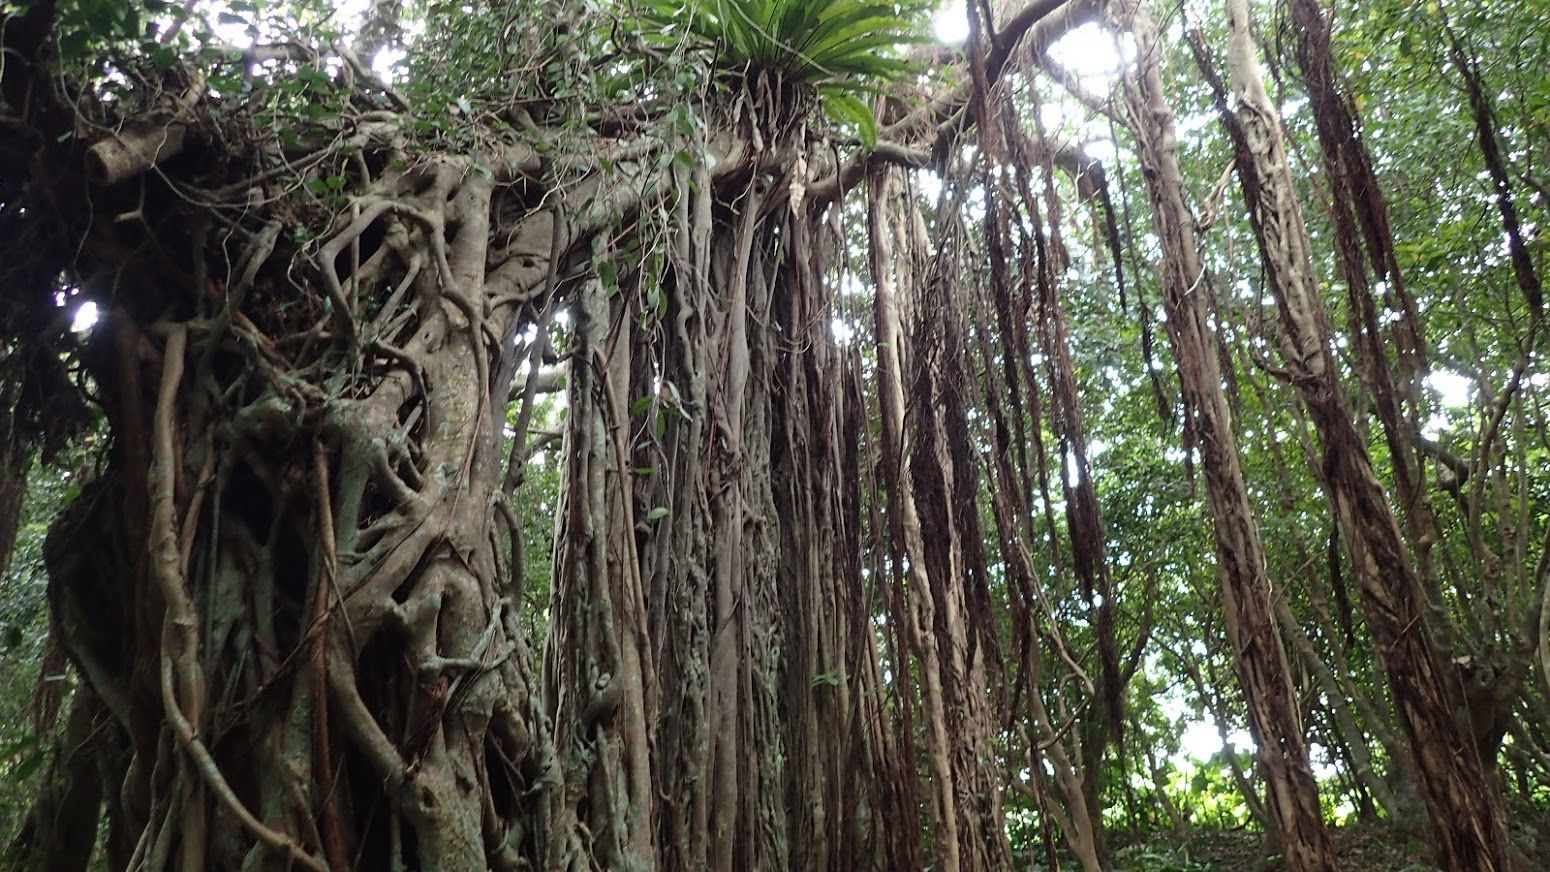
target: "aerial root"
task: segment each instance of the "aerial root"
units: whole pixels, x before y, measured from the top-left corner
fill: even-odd
[[[255,839],[308,869],[326,872],[326,868],[290,837],[272,829],[254,817],[233,792],[183,709],[199,718],[205,703],[205,688],[197,650],[200,622],[195,605],[186,588],[185,565],[177,529],[175,483],[176,455],[174,412],[184,369],[188,330],[182,324],[172,327],[165,346],[162,373],[152,427],[153,455],[147,478],[151,496],[150,529],[152,574],[165,601],[161,636],[160,685],[166,716],[181,749],[208,790],[221,801]],[[198,820],[182,837],[203,841],[206,821]],[[189,802],[198,802],[190,793],[193,786],[185,782],[177,792]],[[151,848],[154,857],[170,831],[164,829]],[[180,802],[173,799],[164,826],[170,826]]]

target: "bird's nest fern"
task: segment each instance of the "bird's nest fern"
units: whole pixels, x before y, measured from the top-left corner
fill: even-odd
[[[708,54],[718,87],[755,111],[756,122],[768,135],[801,123],[819,106],[840,122],[857,127],[860,139],[868,145],[875,139],[875,120],[866,100],[886,84],[910,74],[910,66],[899,50],[906,44],[924,41],[923,24],[930,0],[902,0],[893,3],[870,0],[647,0],[649,39],[660,44],[671,44]]]

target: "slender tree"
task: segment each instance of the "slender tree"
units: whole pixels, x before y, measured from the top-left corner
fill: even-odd
[[[1216,344],[1206,301],[1211,280],[1199,257],[1194,218],[1186,202],[1173,113],[1164,94],[1157,58],[1158,35],[1148,10],[1132,2],[1116,10],[1135,35],[1139,64],[1125,79],[1128,124],[1135,141],[1156,230],[1164,251],[1163,300],[1169,337],[1175,354],[1192,444],[1200,453],[1207,499],[1212,514],[1228,636],[1248,709],[1270,813],[1286,858],[1295,869],[1330,869],[1336,866],[1318,798],[1290,669],[1275,616],[1274,591],[1238,454],[1232,420],[1215,351]]]
[[[1301,395],[1321,440],[1321,480],[1345,531],[1367,619],[1384,662],[1393,699],[1407,741],[1422,797],[1428,808],[1439,862],[1451,868],[1508,869],[1509,863],[1504,821],[1477,751],[1453,713],[1461,707],[1463,691],[1427,618],[1427,599],[1389,502],[1347,405],[1330,348],[1332,336],[1313,267],[1311,244],[1290,172],[1279,113],[1264,89],[1246,0],[1228,0],[1229,80],[1238,103],[1231,119],[1238,172],[1279,316],[1278,338],[1289,379]]]

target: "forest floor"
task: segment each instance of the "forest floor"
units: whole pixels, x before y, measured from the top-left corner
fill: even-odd
[[[1171,833],[1154,833],[1114,837],[1114,868],[1126,872],[1276,872],[1285,868],[1278,857],[1269,856],[1261,832],[1245,829],[1197,830],[1185,844]],[[1438,872],[1428,859],[1428,849],[1421,839],[1403,834],[1384,824],[1370,823],[1339,827],[1333,833],[1342,868],[1351,872]],[[1514,846],[1527,869],[1550,869],[1550,840],[1532,838],[1531,832],[1536,828],[1520,818],[1511,825]],[[1539,820],[1539,832],[1550,831],[1550,820]]]
[[[1115,869],[1131,872],[1268,872],[1285,867],[1276,859],[1267,857],[1262,833],[1245,829],[1197,831],[1187,843],[1180,843],[1172,834],[1150,834],[1114,848]],[[1384,825],[1363,824],[1336,829],[1334,835],[1343,868],[1360,872],[1432,872],[1436,869],[1428,862],[1426,848],[1420,841],[1409,838]]]

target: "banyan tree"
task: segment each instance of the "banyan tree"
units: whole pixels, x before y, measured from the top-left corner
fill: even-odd
[[[1241,0],[1179,25],[1137,0],[970,4],[961,47],[928,41],[929,5],[858,0],[595,0],[250,4],[30,0],[0,4],[0,231],[7,488],[33,458],[94,432],[100,449],[46,541],[52,635],[74,684],[47,779],[14,849],[53,868],[434,869],[1005,869],[1034,856],[1107,868],[1105,762],[1134,752],[1126,699],[1160,624],[1153,584],[1114,550],[1091,423],[1102,387],[1082,348],[1087,295],[1102,295],[1140,327],[1141,383],[1201,487],[1220,620],[1256,749],[1252,786],[1267,834],[1292,869],[1336,868],[1305,726],[1308,637],[1267,563],[1262,497],[1245,473],[1226,285],[1181,158],[1162,43],[1188,46],[1226,137],[1267,301],[1252,354],[1308,419],[1310,463],[1383,677],[1372,706],[1394,711],[1378,793],[1454,869],[1510,868],[1496,732],[1466,687],[1482,649],[1454,619],[1430,546],[1446,537],[1428,494],[1424,324],[1401,274],[1382,190],[1320,3],[1289,0],[1298,75],[1314,104],[1357,362],[1338,361],[1309,211],[1262,68],[1266,45]],[[1064,74],[1049,48],[1078,27],[1110,34],[1125,68],[1103,95]],[[1489,699],[1509,712],[1527,692],[1537,609],[1501,630]],[[1102,117],[1134,157],[1133,179],[1047,122],[1051,92]],[[1502,217],[1537,336],[1539,284],[1504,178]],[[88,329],[70,322],[84,300],[99,313]]]

